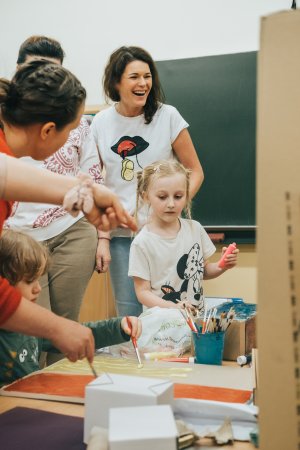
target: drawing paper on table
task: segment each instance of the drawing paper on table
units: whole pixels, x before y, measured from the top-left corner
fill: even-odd
[[[91,375],[57,373],[46,373],[39,371],[21,379],[5,387],[0,390],[1,395],[63,401],[80,403],[84,403],[85,389],[86,385],[95,378]],[[214,387],[201,386],[197,385],[179,384],[174,383],[174,398],[188,398],[243,403],[249,400],[251,396],[251,391]]]

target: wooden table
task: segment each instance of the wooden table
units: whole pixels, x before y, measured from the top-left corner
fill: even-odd
[[[0,396],[0,413],[7,411],[15,407],[26,407],[31,408],[62,414],[80,417],[84,417],[84,405],[71,403],[59,402],[40,400]],[[221,446],[215,446],[210,439],[201,439],[199,446],[191,447],[189,448],[195,450],[201,448],[201,450],[253,450],[254,446],[250,443],[240,442],[235,442],[233,446],[229,445]]]
[[[236,363],[228,362],[224,362],[223,366],[217,366],[195,365],[192,373],[188,374],[185,382],[192,384],[201,384],[207,386],[211,386],[234,387],[238,389],[251,389],[252,381],[250,370],[238,367]],[[84,405],[75,403],[21,398],[23,397],[6,397],[0,395],[0,413],[7,411],[15,407],[24,407],[42,410],[55,413],[80,417],[84,417]],[[255,448],[250,442],[237,442],[233,445],[218,446],[214,445],[212,439],[201,439],[199,446],[189,447],[191,449],[212,450],[252,450]],[[172,366],[177,365],[182,367],[180,363],[163,363]],[[102,357],[101,355],[97,355],[94,360]],[[146,364],[158,364],[153,362],[149,362]]]

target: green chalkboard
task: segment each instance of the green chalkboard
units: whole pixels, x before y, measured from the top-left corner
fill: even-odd
[[[167,103],[176,107],[190,126],[189,130],[205,173],[205,182],[193,202],[193,218],[200,221],[207,230],[236,231],[243,234],[255,229],[255,146],[256,124],[256,52],[213,56],[156,62]]]

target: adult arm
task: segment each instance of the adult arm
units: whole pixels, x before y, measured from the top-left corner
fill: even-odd
[[[57,204],[62,204],[65,195],[70,189],[78,184],[79,180],[75,177],[69,177],[56,174],[49,171],[43,171],[36,168],[14,158],[6,156],[6,184],[4,189],[3,198],[7,200],[24,201]],[[86,215],[87,219],[97,227],[107,231],[120,225],[126,226],[136,231],[135,221],[123,208],[116,195],[104,186],[94,183],[92,187],[95,205],[90,213]]]
[[[5,322],[1,324],[1,328],[8,330],[38,337],[43,337],[49,339],[53,344],[57,348],[68,357],[69,360],[74,362],[85,357],[92,363],[95,350],[93,334],[90,329],[76,322],[58,316],[46,309],[27,300],[23,297],[17,309]]]
[[[204,175],[202,167],[198,157],[190,135],[187,129],[185,127],[179,134],[175,140],[172,145],[173,150],[176,155],[178,159],[186,168],[191,169],[190,184],[190,193],[192,199],[200,188],[202,184],[204,179]]]
[[[82,138],[80,149],[80,156],[79,163],[80,171],[87,173],[94,179],[95,183],[103,183],[102,170],[102,164],[100,158],[100,154],[95,141],[90,127],[85,119],[82,119],[82,123],[86,134]],[[96,255],[96,271],[103,273],[107,272],[111,260],[109,240],[110,238],[110,233],[98,230],[98,241]],[[101,232],[105,239],[99,239]]]
[[[77,185],[79,181],[77,178],[58,175],[50,171],[41,170],[24,162],[8,156],[6,158],[6,181],[3,198],[7,200],[48,203],[60,205],[63,203],[64,196],[68,190]]]
[[[9,284],[8,280],[4,279],[5,278],[0,277],[0,326],[15,312],[19,305],[21,301],[21,294],[19,291]]]

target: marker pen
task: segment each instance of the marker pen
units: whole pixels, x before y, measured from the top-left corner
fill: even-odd
[[[224,268],[225,266],[225,260],[226,256],[232,253],[236,248],[236,244],[235,242],[231,244],[227,247],[227,248],[225,252],[221,258],[218,263],[218,267],[220,268]]]
[[[163,351],[161,352],[154,352],[144,353],[144,356],[145,360],[159,360],[165,358],[173,357],[177,357],[178,353],[177,351],[177,353],[173,351]]]
[[[164,358],[160,359],[160,361],[171,362],[191,363],[195,363],[195,358],[193,357],[171,357],[169,358]]]

